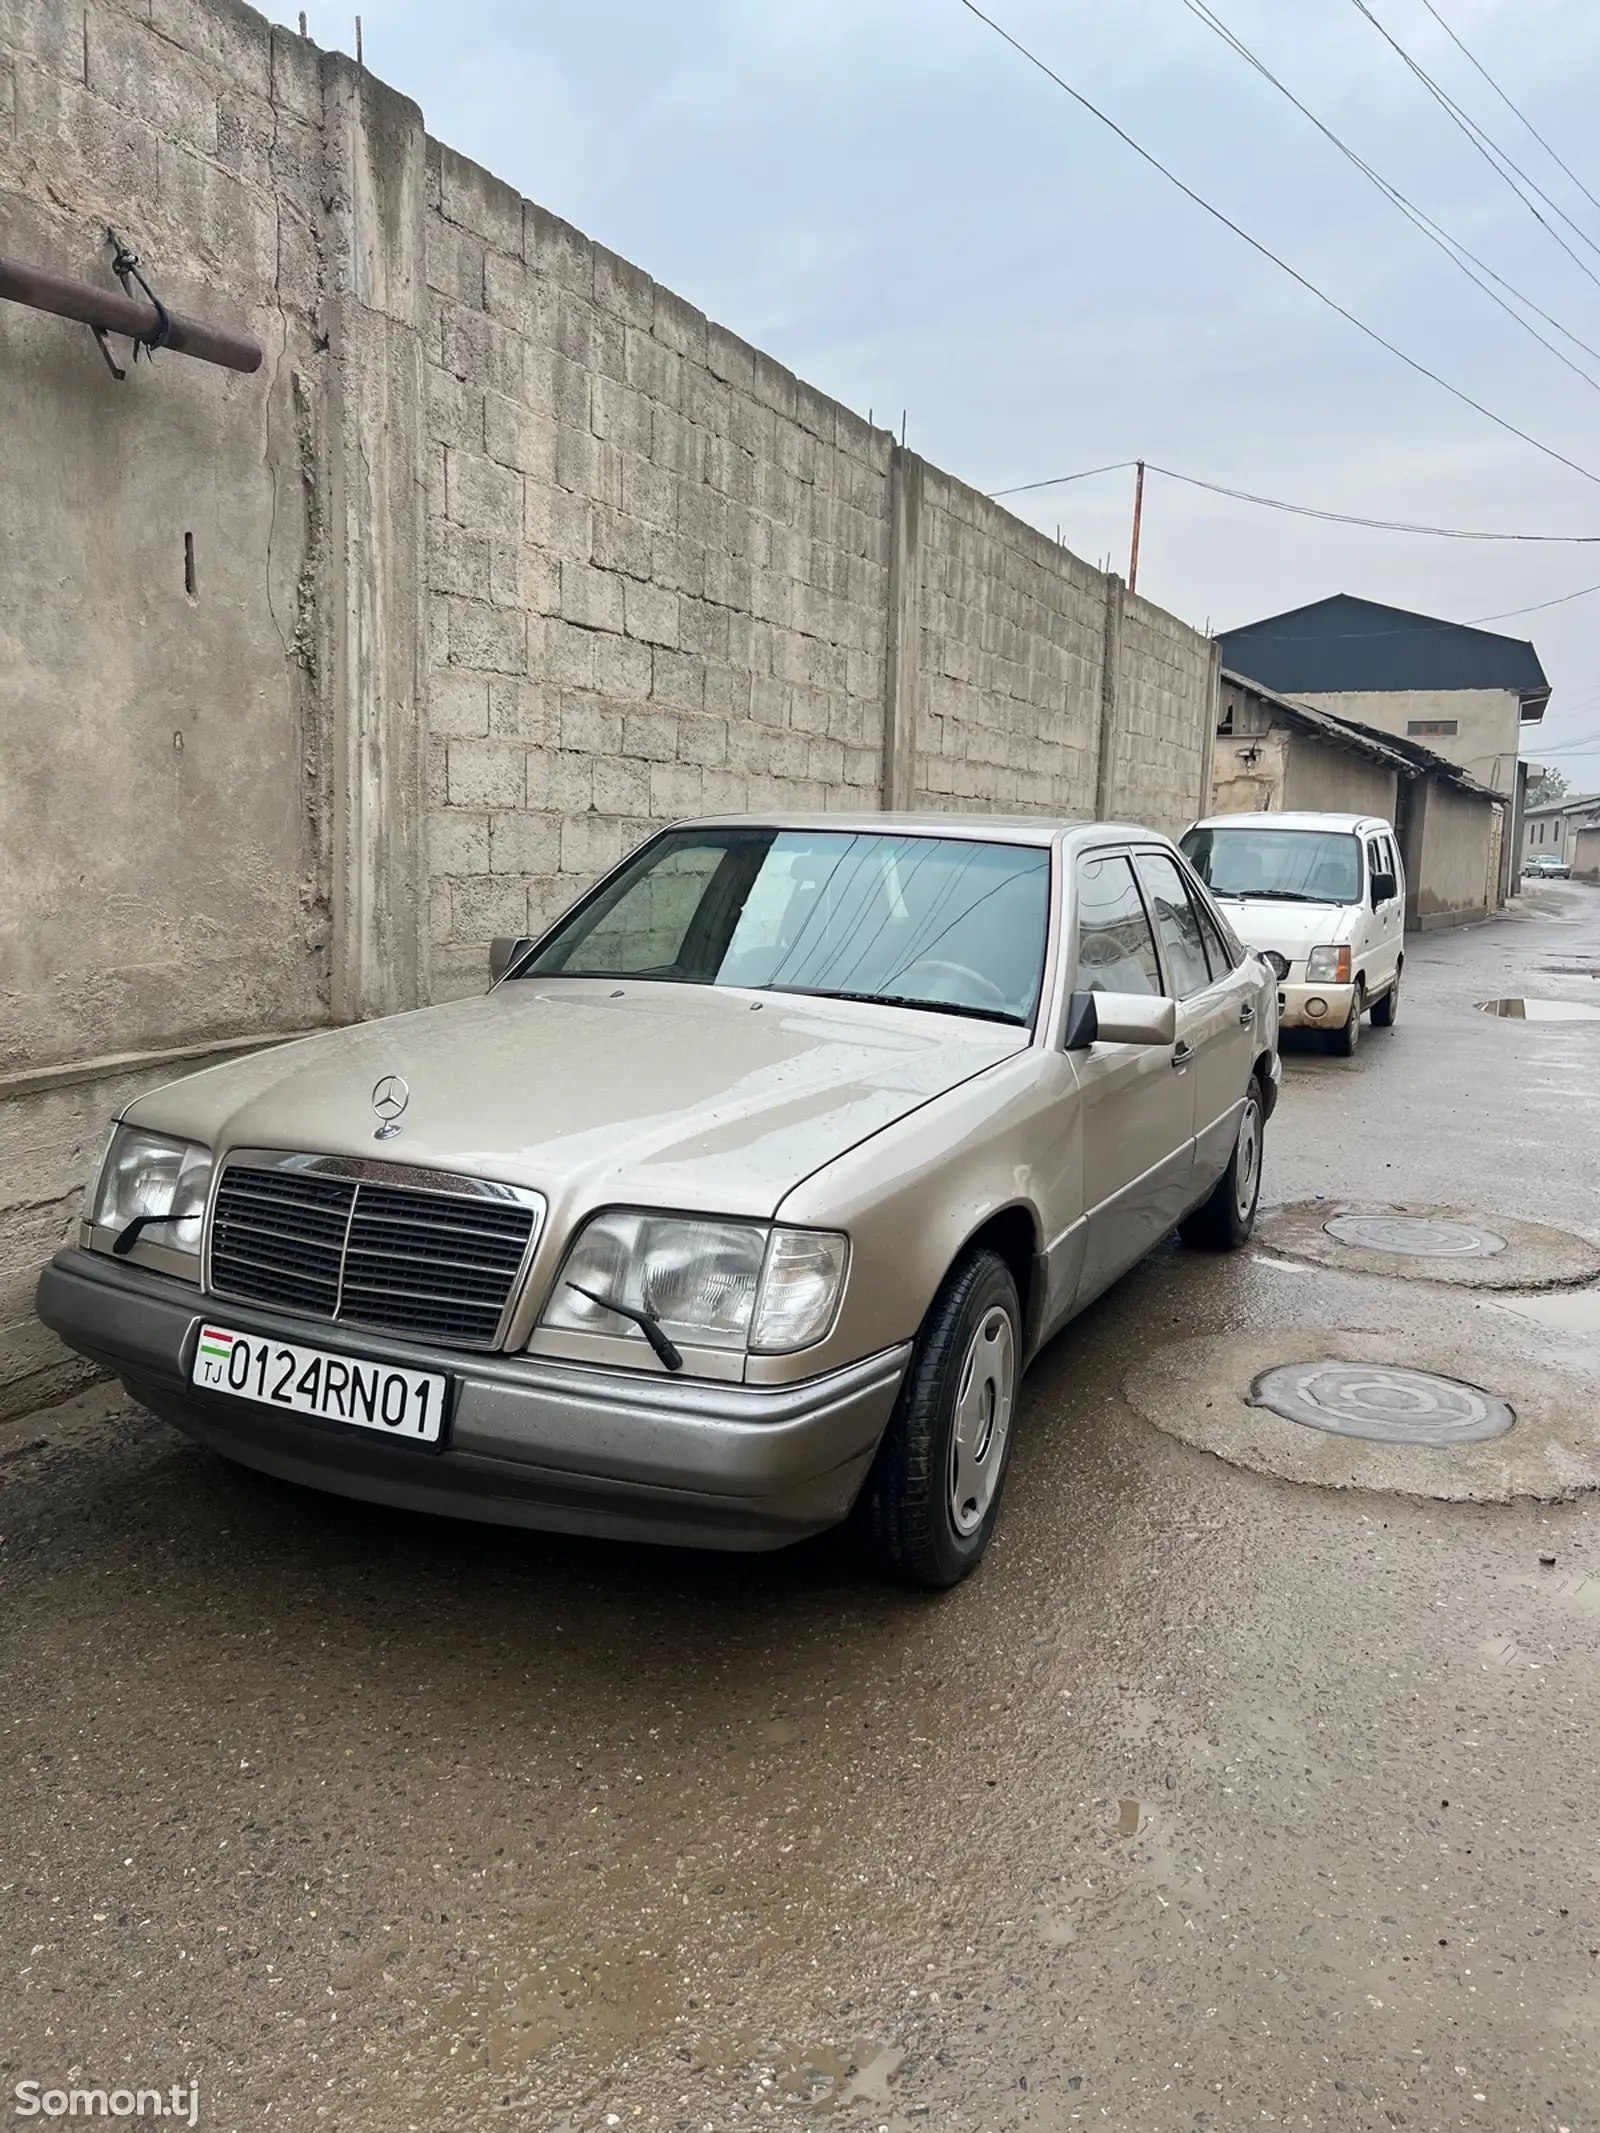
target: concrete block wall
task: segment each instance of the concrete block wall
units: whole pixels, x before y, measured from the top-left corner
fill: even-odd
[[[922,492],[920,623],[921,702],[913,795],[915,804],[942,809],[1082,815],[1092,812],[1104,659],[1107,581],[1087,564],[959,481],[928,468]]]
[[[429,893],[434,996],[480,987],[488,935],[536,930],[658,823],[687,815],[775,807],[876,807],[882,771],[889,439],[624,261],[439,144],[430,142],[427,238],[430,649]]]
[[[0,1223],[14,1247],[0,1266],[0,1406],[72,1378],[29,1316],[33,1264],[69,1229],[109,1117],[137,1094],[214,1052],[477,989],[491,934],[536,928],[657,823],[712,810],[908,806],[1188,819],[1205,786],[1207,644],[717,324],[680,297],[427,135],[421,110],[368,73],[232,0],[0,0],[0,253],[109,288],[108,222],[174,308],[256,338],[265,359],[247,376],[165,353],[114,381],[86,328],[0,302]]]

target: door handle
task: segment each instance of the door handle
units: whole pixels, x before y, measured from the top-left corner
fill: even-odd
[[[1239,1012],[1239,1021],[1242,1026],[1251,1026],[1255,1018],[1255,1011],[1253,1005],[1247,1001],[1241,1004]]]
[[[1191,1061],[1194,1055],[1193,1047],[1181,1039],[1174,1047],[1171,1063],[1175,1070],[1182,1071]]]

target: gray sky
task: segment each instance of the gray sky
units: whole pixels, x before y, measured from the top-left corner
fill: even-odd
[[[626,256],[825,390],[908,431],[918,451],[984,489],[1138,457],[1245,489],[1363,515],[1515,532],[1600,533],[1600,484],[1558,466],[1407,370],[1196,208],[952,0],[362,0],[366,64],[422,104],[431,131]],[[1279,96],[1176,0],[984,0],[985,8],[1237,222],[1418,360],[1600,477],[1600,397],[1496,309]],[[1600,583],[1600,546],[1479,545],[1343,529],[1240,505],[1151,477],[1139,588],[1197,625],[1231,626],[1340,590],[1469,622]],[[1349,0],[1214,0],[1215,10],[1310,107],[1418,205],[1583,340],[1600,350],[1600,289],[1530,216]],[[1434,0],[1441,13],[1598,198],[1600,9],[1593,0]],[[1496,627],[1534,640],[1556,692],[1525,752],[1562,765],[1575,789],[1600,788],[1600,592]],[[1374,12],[1600,247],[1600,211],[1559,171],[1415,0],[1368,0]],[[1120,474],[1011,501],[1086,557],[1126,570],[1132,475]],[[311,0],[308,28],[320,43],[352,48],[354,8]],[[1564,230],[1581,261],[1600,278],[1600,253]]]

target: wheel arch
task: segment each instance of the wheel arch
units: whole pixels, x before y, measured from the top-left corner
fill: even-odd
[[[1014,1202],[989,1214],[965,1239],[951,1262],[952,1268],[974,1250],[992,1249],[1007,1266],[1016,1285],[1021,1313],[1022,1352],[1025,1357],[1033,1351],[1046,1290],[1047,1262],[1041,1247],[1040,1231],[1034,1211],[1023,1202]]]

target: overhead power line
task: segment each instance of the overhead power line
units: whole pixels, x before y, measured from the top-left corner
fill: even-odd
[[[1376,530],[1467,541],[1576,545],[1600,545],[1600,534],[1579,535],[1493,531],[1447,527],[1339,512],[1267,496],[1197,477],[1147,461],[1147,471],[1238,501],[1299,516]],[[1100,474],[1125,470],[1138,464],[1131,460],[987,492],[994,500],[1076,482]]]
[[[1533,216],[1587,278],[1600,287],[1600,279],[1527,195],[1534,192],[1590,249],[1600,255],[1600,247],[1491,138],[1435,80],[1379,20],[1365,0],[1352,0],[1352,4],[1380,35]]]
[[[1492,622],[1540,612],[1600,592],[1600,583],[1532,605],[1487,616],[1473,619],[1467,626],[1476,627]]]
[[[1480,76],[1591,204],[1600,210],[1600,200],[1565,161],[1527,115],[1488,71],[1430,0],[1422,0],[1425,8]]]
[[[958,0],[961,5],[1117,137],[1191,201],[1375,344],[1501,429],[1589,481],[1600,483],[1599,475],[1503,417],[1386,338],[1202,196],[1073,85],[978,6],[975,0]]]
[[[1594,390],[1600,390],[1600,381],[1553,343],[1497,291],[1503,289],[1585,353],[1600,361],[1599,353],[1459,241],[1407,197],[1311,110],[1209,6],[1206,0],[1183,0],[1184,5],[1298,110],[1370,183],[1470,280],[1528,334]]]

